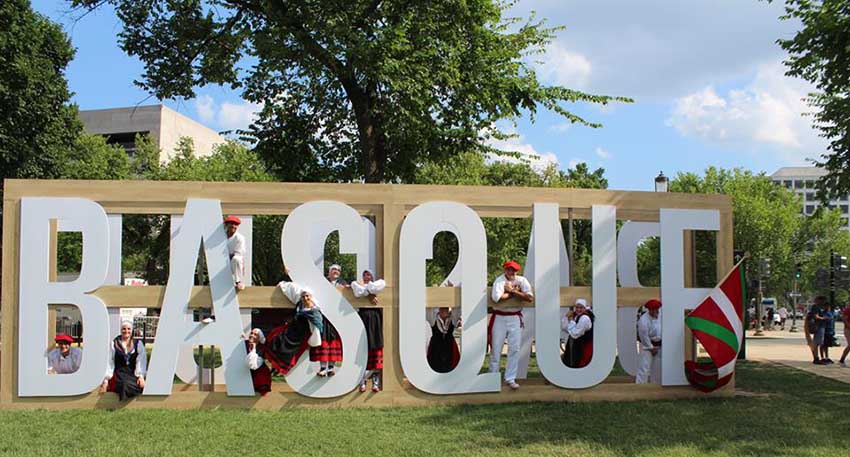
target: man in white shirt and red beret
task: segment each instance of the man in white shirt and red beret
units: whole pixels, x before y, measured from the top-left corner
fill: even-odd
[[[506,368],[504,378],[509,387],[515,390],[520,388],[515,379],[517,375],[523,323],[522,318],[522,307],[516,306],[503,306],[495,305],[488,325],[491,349],[489,368],[490,372],[499,372],[501,352],[506,337],[508,345]],[[526,302],[533,302],[533,292],[529,281],[524,277],[517,274],[521,269],[519,263],[513,260],[509,260],[503,263],[504,274],[496,278],[493,283],[491,297],[494,303],[513,298]]]
[[[78,348],[72,348],[71,346],[74,340],[70,335],[64,334],[57,334],[55,338],[56,348],[52,349],[48,354],[48,374],[64,374],[73,373],[77,371],[80,365],[82,356],[82,351]]]
[[[660,310],[662,303],[656,299],[651,299],[645,303],[646,312],[639,319],[637,324],[638,338],[640,347],[636,380],[637,384],[647,383],[651,382],[661,384],[661,327]]]
[[[228,238],[227,243],[231,265],[232,273],[236,290],[240,291],[244,289],[244,260],[246,253],[246,242],[244,236],[238,232],[238,228],[241,223],[241,218],[231,215],[224,219],[225,230]]]

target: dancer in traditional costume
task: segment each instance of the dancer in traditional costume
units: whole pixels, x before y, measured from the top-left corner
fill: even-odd
[[[56,348],[52,349],[48,354],[48,374],[66,374],[76,372],[79,368],[82,358],[82,351],[78,348],[72,348],[71,345],[74,341],[72,336],[65,334],[57,334],[54,340],[56,344]]]
[[[427,348],[427,359],[429,364],[433,370],[439,373],[445,373],[450,371],[456,367],[460,357],[459,349],[454,336],[455,329],[460,327],[460,316],[459,309],[455,310],[451,310],[447,307],[442,307],[430,313],[431,335]]]
[[[358,312],[364,324],[366,332],[368,349],[368,357],[366,371],[360,385],[359,391],[365,392],[367,379],[371,378],[373,392],[380,392],[380,371],[383,367],[383,335],[381,310],[376,308],[360,308]],[[371,270],[367,269],[362,272],[362,279],[350,284],[356,298],[368,297],[371,303],[377,307],[378,303],[377,295],[387,286],[384,280],[375,280]]]
[[[661,344],[662,340],[660,310],[662,304],[659,300],[653,299],[646,302],[645,307],[647,311],[639,318],[637,325],[638,338],[640,347],[636,380],[637,384],[647,383],[652,382],[657,384],[661,384]]]
[[[323,314],[323,328],[321,337],[322,341],[320,346],[310,348],[310,360],[320,364],[320,369],[317,373],[318,377],[334,376],[336,373],[335,364],[342,361],[342,342],[338,332],[331,322]],[[329,267],[327,280],[338,289],[343,289],[349,286],[347,282],[340,278],[341,272],[341,265],[334,264]]]
[[[307,348],[321,345],[321,332],[323,328],[323,317],[318,306],[314,301],[311,291],[293,282],[281,281],[278,286],[292,303],[296,304],[295,315],[287,322],[271,331],[267,337],[267,345],[265,353],[265,357],[277,371],[283,375],[287,375]]]
[[[120,335],[113,340],[110,350],[109,364],[101,390],[116,392],[122,401],[139,395],[143,392],[147,367],[147,358],[145,346],[142,340],[133,338],[133,325],[128,321],[121,323]]]
[[[499,373],[501,352],[506,337],[508,344],[506,368],[504,378],[509,387],[515,390],[520,387],[516,380],[523,323],[522,316],[522,307],[514,306],[496,306],[490,317],[488,328],[489,332],[490,351],[489,373]],[[522,301],[529,302],[533,301],[533,292],[529,281],[524,277],[517,274],[521,268],[518,262],[509,260],[503,263],[504,273],[494,280],[492,288],[492,300],[496,303],[511,298],[516,298]]]
[[[252,380],[255,392],[264,395],[271,390],[272,375],[269,367],[265,364],[264,357],[266,350],[265,346],[266,340],[264,333],[258,328],[254,328],[250,332],[246,341],[245,340],[247,354],[246,361],[251,372]]]
[[[236,290],[240,291],[244,289],[244,261],[246,253],[246,242],[244,236],[236,231],[241,223],[241,218],[231,215],[226,218],[224,222],[227,238],[227,245],[229,253],[231,270]]]
[[[562,328],[569,336],[566,345],[566,350],[562,356],[562,360],[568,367],[575,368],[583,367],[590,363],[593,352],[593,322],[595,318],[585,299],[578,298],[575,303],[574,309],[568,312],[566,316],[561,320]]]

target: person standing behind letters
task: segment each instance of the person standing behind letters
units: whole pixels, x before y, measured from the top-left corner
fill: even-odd
[[[371,378],[372,384],[372,392],[376,393],[380,391],[380,376],[383,366],[383,344],[382,311],[377,308],[359,308],[358,312],[365,327],[368,350],[367,366],[358,391],[365,392],[367,379]],[[362,272],[361,280],[350,284],[355,297],[360,298],[367,297],[373,306],[378,306],[379,302],[377,296],[386,286],[385,281],[381,279],[375,280],[372,270],[366,269]]]
[[[73,373],[77,371],[80,365],[82,357],[82,351],[78,348],[72,348],[73,338],[66,334],[57,334],[55,338],[56,348],[52,349],[48,354],[48,374],[64,374]]]
[[[227,238],[227,244],[230,260],[231,270],[236,290],[240,291],[244,289],[244,260],[246,253],[246,242],[244,236],[236,231],[241,223],[241,218],[231,215],[226,218],[224,222]]]
[[[661,325],[660,310],[662,303],[655,299],[647,301],[645,305],[647,311],[640,318],[637,325],[639,343],[640,345],[638,368],[636,376],[636,383],[640,384],[652,382],[661,385]]]
[[[589,364],[592,358],[593,350],[593,322],[595,318],[585,299],[576,299],[574,310],[570,310],[562,320],[562,329],[567,332],[569,337],[566,345],[566,349],[562,357],[564,364],[572,368],[580,368]]]
[[[522,319],[522,308],[517,306],[495,308],[491,315],[488,327],[490,335],[489,341],[491,346],[489,372],[498,374],[500,366],[501,352],[506,337],[508,342],[508,347],[506,367],[504,378],[509,387],[515,390],[521,387],[516,382],[523,324]],[[504,273],[494,280],[492,288],[492,299],[495,303],[512,298],[516,298],[522,301],[529,302],[533,301],[533,292],[529,281],[524,277],[517,274],[521,268],[518,262],[509,260],[503,263]]]

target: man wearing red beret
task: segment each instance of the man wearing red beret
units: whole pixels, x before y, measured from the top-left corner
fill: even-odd
[[[226,218],[224,222],[226,232],[228,238],[227,243],[230,259],[233,277],[236,290],[240,291],[244,289],[244,260],[246,252],[246,242],[244,236],[237,232],[241,221],[239,217],[231,215]]]
[[[501,352],[506,337],[508,342],[506,369],[504,378],[506,383],[514,390],[520,388],[516,381],[523,323],[522,318],[522,308],[517,306],[495,307],[489,321],[491,351],[490,356],[489,371],[499,373]],[[494,280],[492,288],[492,300],[496,303],[511,298],[515,298],[521,301],[530,302],[534,299],[530,283],[526,278],[517,274],[521,268],[517,261],[509,260],[503,264],[504,273]]]
[[[70,335],[64,334],[57,334],[55,338],[56,348],[52,349],[48,354],[48,374],[62,374],[73,373],[77,371],[80,365],[82,356],[82,351],[78,348],[72,348],[73,339]]]
[[[661,327],[660,310],[662,303],[658,300],[652,299],[645,303],[646,312],[639,318],[637,326],[639,343],[640,347],[639,353],[638,368],[636,376],[636,383],[639,384],[651,382],[661,384]]]

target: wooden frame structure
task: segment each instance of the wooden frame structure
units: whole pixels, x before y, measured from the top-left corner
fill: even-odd
[[[406,382],[396,349],[398,341],[398,254],[400,228],[406,214],[418,205],[430,201],[453,201],[466,204],[482,217],[531,218],[533,203],[559,203],[562,218],[589,219],[591,205],[615,205],[618,220],[658,221],[661,208],[719,210],[720,230],[717,234],[717,272],[720,279],[733,265],[732,201],[727,196],[580,189],[432,186],[375,184],[230,183],[212,182],[70,181],[6,180],[3,205],[2,345],[0,351],[0,408],[192,408],[221,406],[269,409],[298,405],[331,407],[495,403],[521,401],[616,401],[705,397],[703,393],[689,387],[661,387],[653,384],[635,385],[630,378],[612,378],[587,390],[566,390],[528,379],[520,390],[496,393],[438,396],[421,392]],[[222,387],[211,393],[177,389],[168,397],[143,396],[121,404],[114,394],[67,397],[22,398],[17,396],[17,365],[20,216],[21,197],[80,197],[98,202],[108,214],[182,214],[188,198],[220,199],[224,214],[285,215],[304,202],[319,200],[335,200],[349,205],[362,214],[376,218],[376,268],[389,285],[381,305],[384,315],[384,349],[383,390],[378,393],[351,393],[335,399],[313,399],[296,394],[283,383],[276,383],[274,391],[263,397],[228,397]],[[93,292],[110,307],[160,307],[165,287],[105,286]],[[275,287],[250,287],[239,294],[240,305],[247,308],[292,307]],[[661,296],[658,288],[619,288],[618,305],[636,307],[652,297]],[[428,307],[452,305],[460,301],[457,288],[429,288]],[[207,286],[194,288],[190,306],[207,308],[212,304]],[[562,306],[579,296],[591,297],[589,287],[566,287],[561,289]],[[693,262],[685,260],[685,286],[692,286]],[[708,396],[728,396],[734,394],[733,382]],[[685,242],[685,257],[694,255],[687,231]],[[347,296],[353,306],[370,306],[367,301]]]

